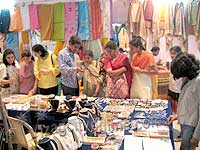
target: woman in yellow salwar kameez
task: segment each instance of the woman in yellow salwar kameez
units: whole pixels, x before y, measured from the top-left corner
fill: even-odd
[[[103,82],[103,78],[100,74],[99,76],[100,69],[97,61],[93,61],[93,52],[91,51],[86,51],[84,54],[84,58],[82,63],[80,65],[82,66],[80,66],[83,70],[83,72],[79,72],[78,77],[80,79],[82,79],[84,90],[84,94],[88,95],[86,96],[102,97],[104,96],[103,89],[102,91],[101,83]]]

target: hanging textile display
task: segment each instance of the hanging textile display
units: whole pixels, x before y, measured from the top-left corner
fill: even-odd
[[[124,24],[128,22],[128,10],[130,2],[130,0],[112,0],[112,6],[113,4],[112,11],[112,23],[117,23]],[[120,10],[119,8],[120,6]]]
[[[29,10],[27,5],[24,5],[20,7],[20,11],[22,15],[20,16],[22,17],[23,31],[30,30],[30,23],[29,14]]]
[[[110,39],[110,32],[111,28],[112,28],[110,24],[111,24],[111,19],[110,14],[111,16],[110,9],[110,0],[100,0],[101,8],[102,24],[102,38],[106,38]]]
[[[145,0],[144,2],[144,6],[145,10],[144,8],[144,14],[145,24],[146,28],[151,28],[152,26],[153,15],[154,9],[154,5],[152,0]]]
[[[64,41],[64,3],[56,3],[58,4],[54,4],[53,7],[54,8],[53,11],[53,40],[58,41]]]
[[[11,31],[19,31],[23,29],[22,20],[21,16],[20,7],[16,6],[14,9],[14,12],[12,16],[11,14],[11,18],[9,30],[9,31],[13,32]]]
[[[101,42],[98,38],[97,40],[86,41],[85,44],[85,50],[91,50],[93,53],[95,61],[96,59],[97,61],[100,57],[102,53],[102,47]]]
[[[176,2],[174,8],[173,19],[174,31],[174,35],[177,36],[184,38],[182,39],[185,40],[186,38],[186,26],[185,22],[186,24],[185,15],[185,7],[183,2]]]
[[[67,41],[71,38],[70,37],[77,34],[78,26],[78,6],[76,2],[71,2],[69,3],[65,3],[64,9],[65,13],[65,14],[64,18],[65,17],[64,21],[65,27],[65,41]]]
[[[7,33],[9,31],[10,21],[10,13],[8,9],[2,9],[0,15],[0,32],[3,33]]]
[[[100,1],[98,0],[90,0],[89,3],[90,1],[89,5],[90,3],[90,12],[91,28],[91,38],[92,40],[101,38],[101,14]]]
[[[132,0],[129,7],[129,29],[131,34],[134,35],[138,35],[144,40],[146,40],[146,31],[144,17],[143,11],[143,7],[142,3],[138,0]]]
[[[153,45],[159,45],[160,37],[161,37],[160,32],[160,23],[159,12],[160,8],[159,5],[156,5],[156,0],[153,1],[154,7],[154,9],[152,19],[152,41]]]
[[[29,16],[30,22],[29,20],[30,24],[30,28],[31,30],[38,29],[40,28],[39,19],[38,13],[38,9],[39,5],[35,4],[31,4],[30,6],[29,4]]]
[[[119,47],[127,50],[129,47],[129,36],[126,28],[122,27],[118,35],[119,41]]]
[[[196,32],[195,34],[198,39],[200,39],[200,9],[198,11],[197,21]],[[200,3],[198,4],[200,5]],[[200,6],[198,7],[200,8]]]
[[[90,24],[89,9],[88,2],[86,1],[81,1],[83,2],[78,2],[78,36],[79,36],[81,40],[88,40],[90,37]]]
[[[18,32],[11,32],[13,33],[8,33],[6,36],[6,47],[13,50],[15,54],[17,60],[19,61],[19,57],[20,59],[19,54],[19,41]]]
[[[39,14],[40,28],[41,37],[41,40],[50,40],[52,39],[53,27],[53,5],[40,5],[39,8],[39,12],[38,10]]]
[[[59,51],[63,49],[64,47],[63,48],[64,44],[64,41],[57,41],[56,44],[54,51],[54,54],[57,55],[58,55]]]

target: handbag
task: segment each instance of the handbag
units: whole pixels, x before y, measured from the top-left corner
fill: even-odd
[[[4,88],[9,88],[10,86],[10,84],[5,84],[0,87]],[[4,76],[4,80],[9,80],[10,78],[8,72],[5,78]]]

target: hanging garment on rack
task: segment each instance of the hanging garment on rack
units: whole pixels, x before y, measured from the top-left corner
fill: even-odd
[[[94,59],[97,60],[99,59],[103,51],[102,52],[102,47],[101,42],[98,38],[97,40],[86,41],[85,46],[85,50],[91,50],[92,51],[94,55]]]
[[[154,9],[154,5],[152,0],[145,0],[144,3],[144,9],[145,7],[144,12],[144,16],[146,28],[151,28],[152,26],[153,15]]]
[[[112,28],[111,23],[111,19],[110,15],[111,17],[110,8],[110,0],[100,0],[101,8],[102,24],[102,37],[105,38],[109,38],[110,40],[110,33],[111,35],[110,31]]]
[[[30,30],[30,25],[29,12],[28,5],[23,5],[20,7],[21,15],[22,13],[21,18],[22,16],[23,31]]]
[[[131,2],[129,8],[129,29],[132,34],[133,35],[137,35],[141,36],[142,39],[146,41],[146,31],[144,17],[143,11],[143,7],[140,1],[139,0],[135,0]]]
[[[119,47],[127,50],[129,46],[129,36],[127,31],[124,27],[122,28],[121,29],[118,35],[119,39]]]
[[[10,24],[10,13],[8,9],[3,9],[1,10],[0,19],[0,32],[3,33],[8,33]]]
[[[197,9],[199,10],[198,11],[197,22],[197,24],[196,30],[195,34],[198,39],[200,38],[200,9]],[[199,4],[199,7],[200,8],[200,2]]]
[[[112,6],[113,4],[112,11],[112,23],[119,23],[124,24],[128,22],[128,10],[130,2],[130,0],[112,0]],[[119,8],[120,6],[120,10]]]
[[[38,9],[39,5],[35,4],[31,4],[30,6],[29,4],[29,14],[30,24],[30,28],[31,30],[38,29],[40,28],[39,17],[38,13]]]
[[[6,37],[6,47],[12,49],[14,52],[17,60],[19,61],[19,57],[20,59],[19,54],[19,41],[18,32],[11,32],[13,33],[8,33]]]
[[[110,33],[111,39],[113,36],[113,32],[112,25],[113,21],[112,23],[112,18],[113,14],[112,13],[113,5],[112,0],[110,0],[110,21],[111,19],[110,24],[111,28],[110,29]]]
[[[191,20],[188,20],[191,25],[197,25],[197,21],[198,11],[200,6],[198,5],[200,4],[199,0],[192,0],[191,4],[190,5],[191,11],[189,15],[190,19]]]
[[[13,32],[11,31],[19,31],[23,29],[22,20],[20,9],[21,8],[17,6],[14,8],[14,12],[12,16],[11,15],[11,20],[9,30],[9,31]]]
[[[65,41],[67,41],[71,38],[70,37],[77,34],[78,26],[78,7],[76,2],[72,2],[68,3],[65,3],[64,10],[65,8]]]
[[[86,1],[81,1],[83,2],[78,2],[78,36],[79,36],[81,40],[88,40],[90,37],[90,24],[89,9],[88,2]]]
[[[40,5],[39,8],[39,16],[40,26],[41,40],[50,40],[52,39],[53,27],[53,5]]]
[[[89,1],[90,5],[90,12],[91,28],[91,38],[92,40],[99,39],[101,36],[101,14],[100,1],[98,0],[91,0]]]
[[[54,9],[53,10],[53,40],[58,41],[64,41],[64,3],[57,3],[53,5]]]
[[[64,41],[57,41],[56,44],[54,51],[54,54],[57,56],[60,50],[61,50],[65,47],[63,47],[64,45]]]
[[[186,34],[185,31],[186,33],[185,24],[185,14],[184,10],[185,12],[184,3],[182,2],[178,2],[175,4],[174,11],[174,19],[173,17],[174,21],[173,19],[174,27],[174,35],[177,36],[181,36],[185,39]]]

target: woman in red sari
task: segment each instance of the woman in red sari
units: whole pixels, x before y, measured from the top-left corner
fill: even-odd
[[[108,77],[107,82],[106,93],[106,97],[115,98],[129,98],[130,96],[130,90],[132,78],[132,71],[131,66],[129,62],[129,60],[126,54],[122,54],[118,51],[116,43],[112,41],[111,41],[106,44],[105,48],[108,56],[107,55],[104,59],[105,67]]]

